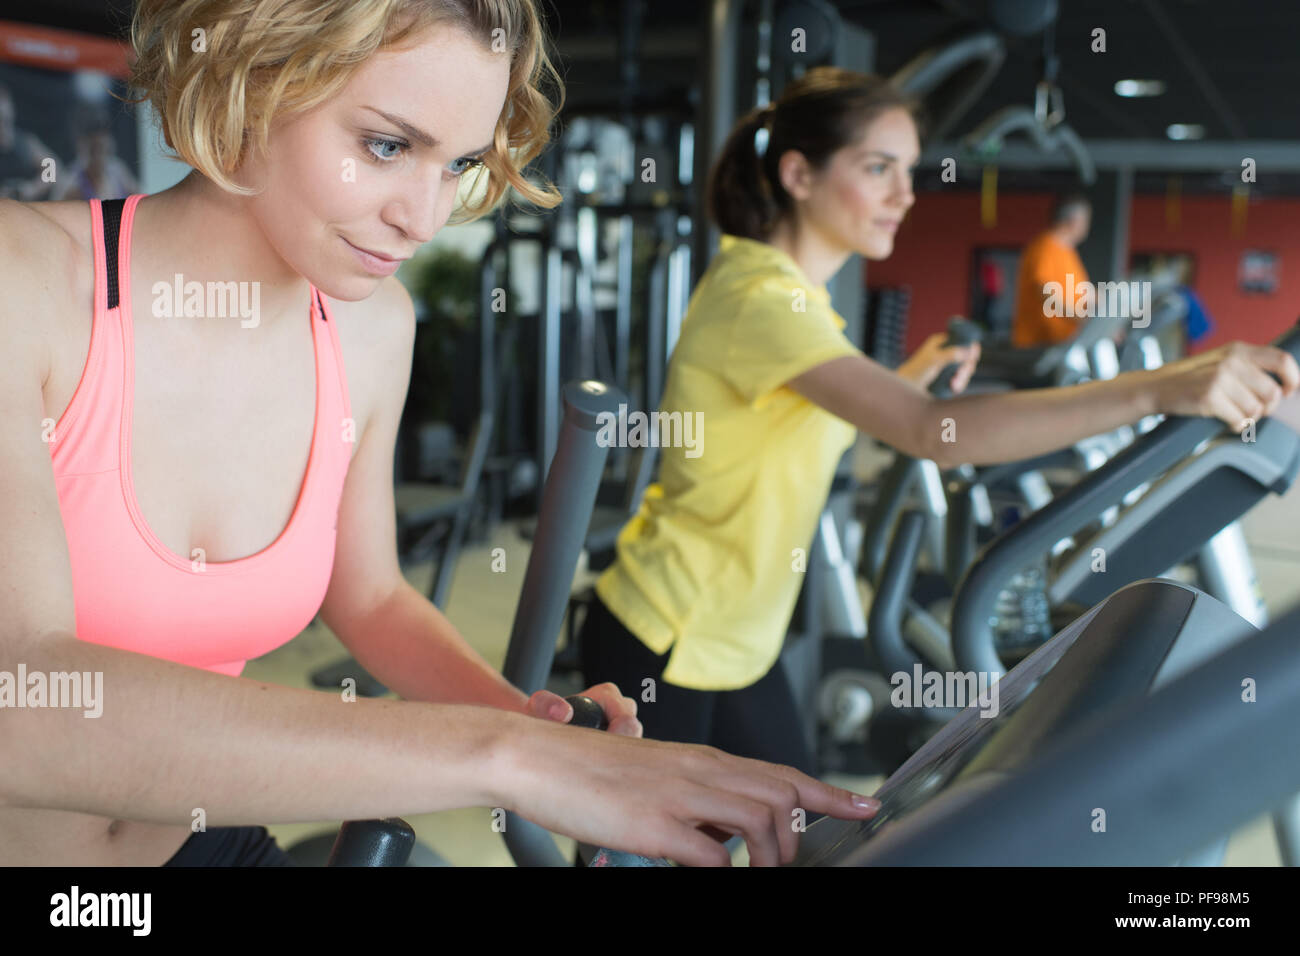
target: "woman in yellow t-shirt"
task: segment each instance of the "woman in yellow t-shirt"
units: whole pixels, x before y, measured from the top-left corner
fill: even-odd
[[[895,373],[871,361],[847,340],[824,285],[853,253],[880,260],[892,252],[895,233],[912,203],[911,172],[921,154],[912,101],[878,77],[835,68],[817,68],[793,83],[776,104],[746,116],[731,133],[709,177],[708,210],[725,238],[693,294],[669,367],[663,400],[649,437],[660,448],[661,476],[618,538],[616,562],[598,579],[596,601],[580,635],[587,683],[610,681],[636,702],[646,737],[712,745],[728,752],[814,771],[792,692],[778,658],[802,582],[800,552],[807,553],[838,461],[860,430],[916,457],[947,465],[1012,461],[1043,454],[1158,412],[1217,416],[1235,426],[1268,413],[1300,383],[1300,367],[1280,349],[1238,343],[1165,367],[1074,387],[935,399],[924,387],[948,361],[963,362],[953,387],[964,388],[977,355],[944,349],[936,336]]]

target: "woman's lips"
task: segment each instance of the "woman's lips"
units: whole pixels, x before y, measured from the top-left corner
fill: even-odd
[[[345,240],[365,269],[372,274],[386,276],[394,274],[405,259],[392,257],[361,248],[345,239]]]

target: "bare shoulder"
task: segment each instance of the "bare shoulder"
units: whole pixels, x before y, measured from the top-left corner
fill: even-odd
[[[0,249],[4,254],[0,267],[5,272],[6,286],[8,290],[20,289],[34,283],[45,284],[52,279],[69,280],[90,256],[90,228],[88,204],[80,201],[27,203],[5,199],[0,201]]]
[[[347,374],[350,400],[361,431],[374,413],[379,408],[396,404],[399,415],[408,384],[415,330],[414,306],[408,292],[396,277],[388,277],[368,299],[354,302],[330,300],[331,311],[335,318]]]
[[[13,200],[0,200],[0,287],[4,288],[8,308],[0,309],[0,325],[20,324],[28,334],[39,336],[44,365],[43,378],[49,375],[51,344],[67,331],[62,327],[73,315],[82,315],[88,323],[93,297],[93,261],[91,256],[89,212],[86,202],[52,202],[26,203]]]

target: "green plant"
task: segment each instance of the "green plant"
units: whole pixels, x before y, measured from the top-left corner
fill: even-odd
[[[412,296],[422,308],[425,320],[417,327],[410,384],[405,415],[409,422],[450,421],[453,401],[453,380],[457,371],[466,365],[465,357],[456,355],[468,343],[473,345],[478,324],[479,306],[479,263],[455,249],[440,249],[425,257],[409,281]]]

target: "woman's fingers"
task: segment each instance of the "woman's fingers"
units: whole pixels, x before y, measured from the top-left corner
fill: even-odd
[[[527,707],[527,712],[534,717],[564,723],[571,719],[573,711],[571,706],[561,697],[547,690],[539,690],[530,696]]]
[[[791,782],[773,771],[777,765],[761,764],[762,770],[758,773],[739,775],[725,781],[725,785],[731,790],[742,794],[770,808],[780,861],[787,862],[793,859],[797,850],[799,834],[807,817],[807,810],[800,806],[800,790]]]
[[[610,682],[606,682],[587,689],[583,694],[601,705],[609,725],[607,731],[624,736],[642,737],[643,728],[637,717],[637,705],[635,700],[624,696],[616,685]]]
[[[1281,381],[1285,394],[1289,395],[1300,387],[1300,366],[1291,354],[1273,346],[1251,345],[1246,347],[1249,357],[1256,366],[1277,376]]]
[[[1269,414],[1283,395],[1283,388],[1257,363],[1266,353],[1251,346],[1235,342],[1221,352],[1209,382],[1205,398],[1211,413],[1219,417],[1235,429],[1241,429],[1248,420],[1257,421]]]
[[[799,836],[809,815],[823,814],[843,819],[867,819],[879,810],[880,801],[825,784],[792,768],[760,761],[729,757],[716,751],[717,759],[710,777],[716,776],[716,792],[722,796],[738,795],[766,809],[768,822],[760,827],[756,818],[739,818],[749,828],[737,827],[736,819],[720,816],[710,818],[706,821],[730,833],[743,833],[748,844],[753,835],[760,839],[757,855],[751,842],[751,861],[758,865],[792,861],[797,851]],[[769,833],[774,843],[766,841]]]
[[[774,865],[794,859],[805,819],[818,813],[846,820],[862,820],[874,815],[880,803],[822,783],[791,768],[732,756],[712,748],[650,740],[633,741],[569,728],[547,728],[539,723],[528,744],[511,751],[509,782],[513,809],[543,826],[587,842],[696,865],[729,865],[730,855],[716,840],[735,834],[746,840],[753,865]],[[581,806],[573,803],[574,792],[586,794]]]
[[[681,795],[687,815],[685,821],[694,827],[709,826],[742,836],[749,849],[751,865],[774,866],[783,862],[783,853],[779,831],[781,824],[776,818],[776,811],[770,804],[744,796],[734,790],[726,790],[711,786],[685,787]],[[785,859],[793,859],[792,853]]]
[[[1288,384],[1296,370],[1295,360],[1287,353],[1270,346],[1252,346],[1245,358],[1246,374],[1250,386],[1255,393],[1264,399],[1270,412],[1285,397],[1294,391],[1294,383]]]
[[[691,866],[731,866],[731,854],[722,843],[700,829],[675,820],[664,826],[671,826],[672,832],[671,837],[674,848],[659,854],[681,864]]]
[[[1235,342],[1215,350],[1168,366],[1170,388],[1165,399],[1161,399],[1161,410],[1172,414],[1213,415],[1236,429],[1241,429],[1247,419],[1258,420],[1272,413],[1286,396],[1295,393],[1300,382],[1300,369],[1292,355],[1274,347]]]
[[[1257,404],[1253,394],[1239,379],[1227,374],[1215,382],[1208,396],[1208,412],[1223,421],[1235,430],[1240,430],[1257,409]]]
[[[947,368],[956,365],[956,370],[948,384],[950,391],[955,394],[963,391],[972,376],[979,354],[978,345],[944,346],[937,344],[930,354],[922,384],[927,386]]]
[[[964,356],[957,371],[954,375],[949,387],[955,395],[964,391],[971,379],[976,368],[980,354],[980,348],[978,344],[963,348]]]

